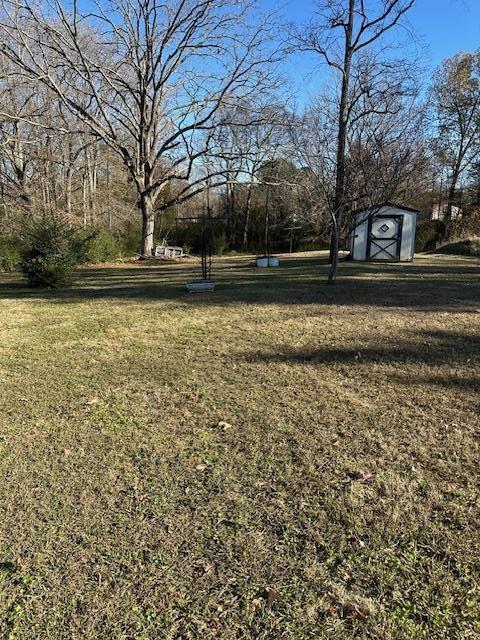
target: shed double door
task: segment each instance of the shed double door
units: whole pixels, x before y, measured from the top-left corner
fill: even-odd
[[[399,260],[401,247],[403,219],[403,216],[397,215],[386,215],[384,216],[376,216],[369,219],[368,224],[367,249],[367,260]]]

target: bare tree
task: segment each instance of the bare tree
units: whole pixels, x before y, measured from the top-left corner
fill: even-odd
[[[188,198],[203,188],[204,177],[196,174],[196,161],[207,154],[220,107],[242,100],[252,100],[266,86],[271,84],[269,63],[273,57],[266,44],[271,26],[267,18],[259,23],[252,15],[251,4],[242,0],[174,0],[161,4],[153,0],[110,0],[92,3],[82,14],[76,2],[71,10],[57,0],[40,5],[30,0],[2,0],[0,26],[2,37],[0,51],[12,64],[17,75],[33,79],[43,84],[58,97],[62,105],[76,117],[78,130],[89,133],[106,144],[121,157],[136,188],[143,225],[142,238],[142,253],[148,256],[152,253],[156,202],[171,181],[183,181],[184,187],[176,195],[177,202]],[[171,204],[163,200],[163,208]]]
[[[253,192],[255,188],[259,184],[257,174],[262,166],[278,157],[286,146],[287,138],[287,126],[288,116],[284,104],[275,103],[273,95],[270,104],[257,105],[254,109],[251,105],[237,105],[236,114],[226,114],[225,123],[219,130],[216,139],[218,150],[218,159],[225,167],[225,174],[228,184],[228,205],[229,215],[234,215],[236,187],[241,187],[245,194],[241,215],[241,245],[243,249],[247,249],[249,238],[249,227]]]
[[[461,178],[472,166],[477,159],[480,149],[480,50],[475,53],[460,53],[444,61],[443,65],[437,70],[434,81],[433,92],[435,115],[437,127],[437,137],[435,141],[435,148],[437,156],[448,172],[448,184],[447,207],[445,218],[445,235],[449,236],[452,219],[452,208],[454,204],[457,186]]]
[[[329,66],[337,75],[339,82],[339,96],[336,123],[336,140],[334,192],[331,215],[332,225],[329,280],[335,280],[338,260],[339,242],[339,232],[346,209],[345,187],[346,183],[346,156],[348,129],[352,113],[359,100],[359,95],[371,95],[376,93],[374,76],[371,72],[369,85],[357,84],[357,91],[352,93],[352,79],[355,67],[360,68],[359,61],[373,51],[384,35],[398,25],[406,13],[413,7],[416,0],[317,0],[315,13],[310,23],[301,29],[295,29],[292,35],[292,44],[298,50],[318,54],[322,62]],[[392,67],[392,62],[386,59],[384,47],[371,58],[378,70],[375,76],[382,84],[382,73],[388,67]]]
[[[348,131],[346,169],[346,199],[355,208],[370,208],[374,205],[396,200],[405,201],[409,200],[414,192],[427,187],[428,174],[431,170],[426,137],[426,105],[414,96],[407,98],[403,96],[391,96],[390,112],[367,109],[357,121],[354,117]]]
[[[0,179],[2,183],[3,204],[12,207],[29,208],[32,202],[32,184],[37,169],[35,161],[40,147],[43,131],[37,129],[31,122],[39,116],[44,116],[47,110],[40,92],[36,91],[36,87],[32,86],[25,82],[14,80],[10,77],[8,64],[1,64],[0,69],[1,96],[0,101]]]
[[[346,145],[345,169],[346,181],[344,198],[346,206],[352,209],[366,208],[374,215],[376,206],[397,199],[409,201],[422,186],[426,189],[431,172],[425,139],[421,132],[425,130],[425,106],[414,97],[388,95],[389,110],[373,108],[371,96],[366,103],[366,95],[359,101],[349,123]],[[292,129],[293,145],[298,164],[304,167],[301,190],[312,204],[309,218],[322,236],[328,225],[332,227],[334,215],[335,183],[332,179],[332,169],[335,165],[336,150],[335,137],[335,115],[329,105],[329,96],[323,96],[296,121]],[[351,230],[350,220],[345,217],[342,226],[342,231],[348,234]],[[382,102],[388,96],[382,95]]]
[[[59,134],[58,129],[64,129],[72,124],[71,117],[65,120],[54,95],[41,85],[27,81],[19,82],[17,78],[3,75],[2,98],[0,105],[0,180],[2,184],[3,203],[15,211],[27,213],[23,220],[34,217],[43,211],[63,210],[69,215],[73,215],[72,200],[75,173],[87,173],[90,163],[85,156],[87,149],[96,144],[94,139],[88,135],[63,133]],[[92,197],[88,203],[92,209]]]

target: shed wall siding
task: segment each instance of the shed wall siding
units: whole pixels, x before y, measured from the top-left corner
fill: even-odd
[[[367,221],[363,221],[359,226],[354,229],[353,234],[354,238],[353,245],[353,260],[365,260],[366,258],[367,239],[368,223]]]
[[[415,243],[416,217],[416,214],[412,213],[404,215],[403,221],[402,238],[400,257],[400,260],[407,261],[413,259]]]

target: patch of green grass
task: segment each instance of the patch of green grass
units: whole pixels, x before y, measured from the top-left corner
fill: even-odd
[[[248,258],[222,259],[215,264],[217,292],[188,295],[183,283],[196,275],[193,265],[129,266],[84,269],[75,288],[51,293],[28,290],[15,275],[1,275],[0,394],[0,637],[21,640],[292,639],[462,640],[480,637],[479,451],[480,261],[449,256],[421,257],[409,265],[342,264],[337,285],[325,284],[326,266],[318,256],[285,259],[279,269],[257,270]]]

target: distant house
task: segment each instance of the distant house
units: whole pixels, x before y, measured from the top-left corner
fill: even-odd
[[[387,203],[388,204],[375,206],[353,212],[353,227],[350,240],[351,259],[361,261],[411,261],[414,255],[415,243],[416,221],[418,211],[410,208]]]
[[[447,214],[448,208],[448,203],[436,203],[432,205],[431,220],[444,220]],[[461,208],[456,206],[452,206],[451,219],[452,220],[460,219],[462,216],[462,212]]]

